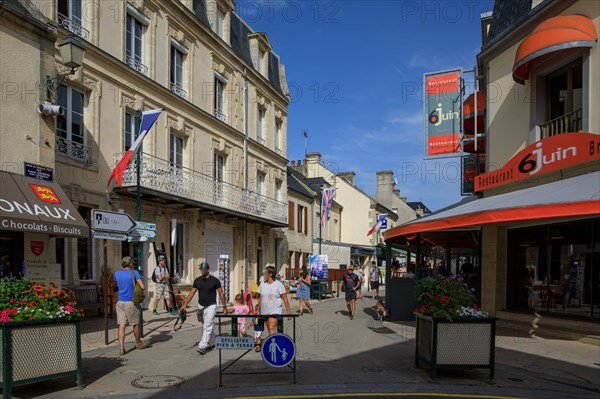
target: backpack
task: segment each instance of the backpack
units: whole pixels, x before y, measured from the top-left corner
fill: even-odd
[[[155,268],[152,274],[151,279],[154,283],[157,283],[156,272],[156,268]]]

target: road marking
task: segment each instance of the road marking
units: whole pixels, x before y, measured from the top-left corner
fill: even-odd
[[[419,392],[417,393],[404,392],[400,393],[396,392],[384,393],[363,392],[365,393],[352,393],[322,394],[280,395],[268,396],[259,396],[263,399],[298,399],[321,398],[352,397],[430,397],[453,398],[486,399],[530,399],[530,398],[507,396],[473,394],[430,393]],[[253,399],[257,397],[235,397],[229,399]]]

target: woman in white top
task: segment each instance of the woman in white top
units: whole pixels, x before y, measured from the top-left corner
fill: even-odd
[[[264,281],[260,284],[258,291],[260,295],[256,308],[256,312],[263,315],[282,315],[284,305],[288,316],[288,320],[291,320],[290,314],[291,314],[290,304],[286,295],[286,290],[283,284],[275,279],[275,268],[272,266],[266,266],[263,272],[263,277]],[[271,317],[267,319],[266,325],[269,335],[276,333],[277,325],[277,318]],[[260,345],[261,339],[257,337],[257,345]]]

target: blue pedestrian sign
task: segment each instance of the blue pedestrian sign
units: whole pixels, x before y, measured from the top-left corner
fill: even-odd
[[[273,367],[284,367],[290,364],[293,360],[296,353],[296,349],[294,341],[288,336],[284,334],[279,333],[270,336],[263,341],[261,353],[264,361],[269,365]]]

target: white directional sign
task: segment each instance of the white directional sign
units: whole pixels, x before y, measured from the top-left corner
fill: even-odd
[[[250,337],[244,337],[222,336],[216,336],[215,339],[215,345],[216,349],[238,349],[247,350],[255,348],[255,342],[254,338]]]
[[[128,238],[127,234],[115,233],[99,231],[93,231],[93,237],[99,239],[104,239],[122,241],[126,241]]]
[[[133,236],[129,235],[131,236],[127,236],[127,241],[130,242],[146,242],[148,239],[148,237],[140,236]]]
[[[157,225],[154,223],[139,221],[136,223],[135,229],[143,230],[147,230],[156,231],[157,229]]]
[[[92,229],[96,230],[119,233],[127,233],[135,227],[135,222],[128,214],[94,209],[92,212]]]
[[[155,238],[156,236],[156,231],[140,229],[138,228],[133,228],[128,234],[131,236],[137,236],[151,238]]]

